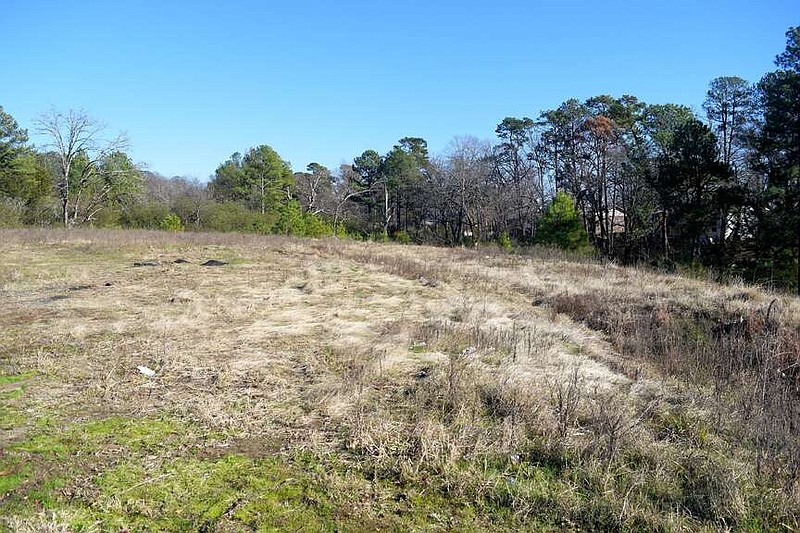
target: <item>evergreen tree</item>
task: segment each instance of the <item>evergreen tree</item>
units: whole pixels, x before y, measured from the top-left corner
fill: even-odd
[[[786,50],[776,58],[777,70],[764,76],[757,86],[763,115],[763,122],[756,140],[757,160],[756,167],[762,171],[764,178],[763,192],[758,198],[756,204],[756,245],[758,261],[758,277],[771,279],[796,288],[800,292],[800,203],[800,26],[788,30]]]
[[[587,233],[582,223],[574,201],[571,196],[559,190],[546,212],[539,221],[536,242],[542,245],[556,247],[571,251],[586,251],[591,249]]]

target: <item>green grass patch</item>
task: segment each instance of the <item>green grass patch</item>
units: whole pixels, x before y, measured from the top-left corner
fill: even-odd
[[[12,446],[13,449],[30,453],[52,455],[60,457],[81,452],[94,452],[109,446],[123,447],[130,453],[157,453],[167,448],[171,449],[190,439],[193,433],[191,426],[181,422],[165,418],[125,419],[120,416],[77,425],[62,431],[52,424],[40,425],[41,431],[22,442]]]
[[[92,519],[84,524],[84,529],[94,530],[97,513],[89,509],[99,489],[91,481],[110,469],[143,469],[142,463],[155,457],[167,457],[186,451],[188,445],[197,442],[199,431],[193,426],[182,421],[166,418],[129,419],[116,417],[74,425],[66,428],[51,417],[43,417],[47,424],[36,424],[35,433],[21,441],[9,445],[0,459],[0,507],[8,516],[29,517],[44,509],[62,510],[75,517],[79,527],[80,517],[90,514]],[[203,443],[214,437],[203,433]]]
[[[9,494],[17,488],[30,477],[31,471],[30,465],[24,463],[13,458],[3,457],[0,460],[0,502]]]
[[[23,393],[23,387],[17,387],[0,392],[0,399],[5,400],[15,400],[21,398]]]
[[[325,487],[311,478],[305,471],[279,458],[254,459],[233,455],[214,461],[194,459],[178,459],[164,463],[158,469],[132,464],[123,464],[101,475],[97,481],[101,495],[91,507],[91,512],[103,525],[104,529],[128,528],[167,531],[212,530],[221,523],[262,531],[302,530],[307,531],[325,531],[334,530]]]
[[[24,386],[17,386],[12,388],[6,388],[0,391],[0,429],[5,430],[9,430],[24,424],[28,418],[16,408],[13,404],[23,396],[24,390]],[[2,376],[0,379],[4,380],[0,385],[6,385],[19,383],[31,376],[26,374],[21,374],[12,376]]]
[[[28,372],[26,373],[10,375],[0,375],[0,386],[9,384],[18,383],[26,380],[34,376],[36,374],[32,372]]]
[[[26,417],[18,411],[5,405],[0,405],[0,429],[5,430],[10,430],[20,426],[25,423]]]

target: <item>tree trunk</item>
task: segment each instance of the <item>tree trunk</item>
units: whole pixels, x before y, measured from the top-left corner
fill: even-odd
[[[69,217],[68,212],[69,214],[68,203],[68,197],[65,195],[62,199],[62,209],[63,223],[65,228],[69,228]]]
[[[800,217],[796,223],[796,241],[795,245],[796,265],[795,264],[796,272],[796,290],[798,295],[800,295]]]
[[[388,187],[384,182],[384,227],[383,232],[385,237],[388,237],[388,233],[391,215],[390,214],[390,209]]]

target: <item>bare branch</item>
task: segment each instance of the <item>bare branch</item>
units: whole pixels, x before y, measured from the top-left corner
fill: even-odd
[[[105,184],[96,184],[98,177],[98,170],[102,165],[104,160],[116,152],[122,151],[128,147],[127,137],[122,134],[109,140],[101,138],[106,126],[92,118],[82,110],[70,110],[65,113],[52,108],[37,118],[35,125],[38,132],[48,137],[50,141],[45,146],[55,153],[59,165],[58,172],[54,174],[55,187],[60,196],[63,223],[66,227],[91,220],[96,213],[95,206],[104,203],[110,193]],[[83,195],[90,197],[86,213],[80,212]],[[76,164],[82,165],[76,176],[74,168]]]

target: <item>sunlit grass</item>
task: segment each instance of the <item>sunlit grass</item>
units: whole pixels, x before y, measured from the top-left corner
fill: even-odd
[[[757,531],[798,526],[794,447],[791,365],[797,359],[798,301],[745,286],[726,286],[552,254],[512,255],[495,248],[456,250],[330,240],[309,241],[253,236],[149,232],[14,230],[0,233],[7,263],[0,265],[0,284],[5,296],[0,334],[0,523],[13,530],[290,530],[333,531],[398,530],[715,530],[730,526]],[[202,267],[207,259],[225,260],[226,266]],[[767,402],[756,392],[772,391]]]

